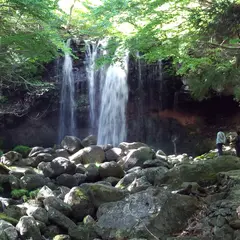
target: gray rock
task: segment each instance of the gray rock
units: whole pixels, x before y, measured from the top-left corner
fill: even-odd
[[[78,151],[82,148],[83,148],[82,143],[81,145],[81,140],[78,138],[74,136],[65,136],[61,143],[61,146],[65,149],[70,153],[72,154],[77,152]]]
[[[113,186],[114,186],[121,180],[119,178],[111,177],[106,177],[108,178],[104,179],[104,181],[108,182]]]
[[[140,148],[133,150],[129,151],[129,152],[126,157],[122,160],[121,159],[118,163],[123,166],[124,169],[127,170],[132,168],[136,166],[138,166],[142,167],[144,162],[147,160],[149,160],[153,159],[154,153],[152,149],[148,147],[140,147]]]
[[[11,224],[10,223],[3,220],[0,220],[0,239],[3,240],[17,240],[18,238],[18,234],[16,228]]]
[[[137,178],[129,185],[127,189],[128,189],[129,192],[134,193],[144,190],[145,190],[149,187],[152,186],[147,180],[146,176],[143,176],[141,177],[137,179]]]
[[[162,150],[158,150],[156,153],[156,157],[155,155],[156,159],[161,160],[167,160],[167,156]]]
[[[92,240],[99,236],[95,232],[94,226],[90,225],[87,226],[79,225],[77,228],[69,229],[68,233],[71,237],[72,239],[77,240]]]
[[[60,188],[59,186],[55,192],[58,198],[62,199],[63,200],[65,198],[66,194],[70,192],[71,189],[67,187],[63,186],[60,186]]]
[[[102,163],[105,159],[105,154],[101,147],[97,146],[88,146],[90,147],[86,147],[80,150],[68,158],[76,164],[83,163],[81,164],[98,163]]]
[[[145,144],[140,142],[134,142],[130,143],[126,142],[123,142],[119,144],[119,148],[120,148],[125,152],[127,153],[129,150],[137,149],[141,147],[149,147]]]
[[[54,193],[53,192],[49,187],[45,186],[43,186],[39,191],[37,195],[36,199],[41,200],[43,200],[48,197],[55,197]]]
[[[83,174],[87,173],[87,171],[85,167],[81,164],[77,164],[76,167],[76,173],[80,173]]]
[[[16,227],[20,234],[24,239],[41,240],[42,240],[41,234],[39,228],[37,226],[35,219],[32,217],[27,216],[23,216],[19,221]]]
[[[120,148],[115,148],[117,147],[113,148],[112,148],[105,152],[106,160],[107,161],[117,161],[119,157],[123,155],[123,150]]]
[[[11,166],[13,163],[22,159],[22,155],[19,153],[14,151],[10,151],[6,153],[1,156],[1,163],[5,164],[7,166]]]
[[[30,152],[28,156],[31,157],[38,156],[36,155],[44,150],[44,148],[42,147],[33,147]]]
[[[62,235],[57,235],[52,239],[55,240],[71,240],[71,237],[68,235],[60,234]]]
[[[155,160],[148,160],[144,162],[142,167],[145,168],[154,167],[158,167],[162,166],[168,168],[172,167],[170,165],[170,164],[165,161],[157,159],[153,159]]]
[[[83,189],[90,198],[91,202],[93,203],[95,207],[99,207],[102,204],[108,202],[114,202],[123,199],[127,194],[127,192],[117,188],[110,186],[97,183],[86,183],[79,186]]]
[[[69,154],[66,149],[57,149],[56,151],[56,155],[55,153],[56,157],[61,157],[68,158],[69,156]]]
[[[50,207],[51,207],[59,211],[63,214],[67,216],[69,216],[72,210],[70,205],[67,204],[62,200],[58,198],[51,196],[52,197],[48,197],[44,199],[43,203],[46,210],[49,211]]]
[[[50,225],[50,227],[49,225],[44,233],[44,237],[48,239],[52,239],[57,235],[61,234],[62,232],[62,231],[58,226],[54,225]]]
[[[148,188],[147,190],[127,196],[125,199],[117,202],[102,204],[97,211],[97,216],[96,231],[103,240],[112,239],[126,239],[137,238],[140,236],[147,239],[152,239],[152,237],[146,229],[146,226],[149,231],[154,233],[154,235],[160,239],[165,239],[165,235],[166,235],[178,232],[184,229],[187,225],[187,221],[195,212],[199,207],[199,202],[194,198],[188,196],[177,194],[172,194],[162,189]]]
[[[39,229],[41,233],[42,234],[43,234],[47,231],[47,227],[46,224],[40,221],[36,220],[36,224]]]
[[[91,146],[92,145],[97,145],[97,140],[96,136],[90,135],[89,136],[83,139],[82,141],[82,145],[85,147]]]
[[[77,227],[76,225],[71,219],[67,217],[59,211],[51,207],[48,207],[48,212],[49,220],[58,226],[64,229],[65,230],[67,230],[71,228],[75,228]]]
[[[29,158],[24,158],[16,162],[15,161],[15,165],[20,166],[26,167],[25,166],[37,167],[40,162],[39,159],[38,159],[35,157],[27,157]]]
[[[75,172],[76,167],[75,164],[74,164],[67,159],[62,157],[57,157],[51,162],[47,163],[43,170],[43,172],[44,176],[52,178],[56,177],[64,173],[67,173],[74,174]]]
[[[23,188],[29,190],[33,190],[41,187],[45,185],[46,184],[46,180],[42,175],[34,174],[28,174],[24,176],[20,179],[20,184],[21,188]]]
[[[38,163],[43,162],[51,162],[54,158],[51,154],[47,153],[40,153],[36,156],[36,160]]]
[[[85,182],[87,178],[87,174],[76,173],[72,176],[76,179],[77,183],[77,185],[79,185]]]
[[[94,216],[95,212],[95,210],[94,206],[91,201],[89,197],[82,188],[78,187],[75,187],[70,190],[70,192],[65,196],[64,201],[65,203],[71,206],[72,210],[72,217],[79,221],[82,221],[85,216],[89,215]]]
[[[22,206],[21,207],[19,206],[14,205],[10,205],[6,207],[5,206],[3,210],[5,214],[9,217],[19,220],[22,216],[26,215],[26,212],[27,208]]]
[[[48,221],[48,214],[46,210],[44,208],[38,207],[29,206],[29,208],[27,210],[27,215],[32,217],[36,220],[40,221],[44,223],[47,223]]]
[[[62,174],[56,178],[56,183],[61,186],[65,186],[69,188],[71,188],[78,185],[77,179],[72,175],[68,174]]]
[[[100,179],[99,168],[100,167],[96,166],[96,164],[92,163],[91,164],[90,163],[86,169],[87,171],[87,176],[86,181],[91,182],[95,182],[99,180]]]
[[[121,166],[117,163],[113,161],[109,162],[102,163],[99,167],[99,173],[101,178],[112,177],[122,178],[124,176],[124,172]]]
[[[40,162],[37,167],[37,169],[41,170],[42,172],[43,170],[43,169],[47,167],[48,165],[48,163],[46,162]]]

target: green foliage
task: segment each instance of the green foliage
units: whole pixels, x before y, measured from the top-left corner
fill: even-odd
[[[36,198],[38,193],[40,190],[41,189],[37,189],[33,191],[30,191],[29,194],[29,198],[31,199],[35,199]]]
[[[11,195],[13,199],[19,199],[23,197],[23,196],[27,196],[29,194],[28,190],[24,189],[15,189],[11,191]]]
[[[17,145],[19,146],[14,147],[13,151],[15,151],[21,154],[23,157],[27,157],[31,150],[31,148],[27,146],[21,145]]]
[[[116,46],[122,46],[122,49],[128,49],[134,55],[137,51],[141,52],[141,57],[148,62],[158,61],[160,59],[172,59],[173,63],[173,67],[178,74],[183,77],[190,88],[194,97],[201,100],[214,94],[220,94],[224,91],[230,94],[234,93],[237,100],[240,100],[240,85],[238,80],[240,63],[240,34],[239,30],[240,18],[240,0],[217,0],[211,1],[193,0],[154,0],[150,1],[144,0],[103,0],[97,5],[88,0],[84,0],[80,8],[75,8],[72,15],[72,21],[69,27],[69,31],[77,35],[87,36],[93,39],[106,37],[113,42],[107,48],[111,53],[100,63],[105,63],[111,61]]]

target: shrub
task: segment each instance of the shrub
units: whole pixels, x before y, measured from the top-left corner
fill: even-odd
[[[37,189],[33,191],[28,192],[30,193],[29,194],[30,199],[35,199],[36,198],[38,193],[40,190],[41,189]]]
[[[15,151],[21,154],[24,158],[27,157],[31,150],[31,148],[27,146],[21,145],[16,146],[13,150],[14,151]]]
[[[24,189],[15,189],[11,191],[11,195],[13,199],[19,199],[23,197],[24,195],[28,195],[29,191],[28,193],[28,190]]]

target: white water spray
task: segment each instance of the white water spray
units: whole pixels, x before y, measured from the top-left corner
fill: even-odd
[[[128,67],[128,55],[127,53],[122,62],[117,62],[109,66],[107,70],[106,75],[104,86],[102,92],[101,105],[101,109],[99,121],[98,136],[98,144],[107,144],[109,143],[115,146],[126,139],[126,115],[125,117],[126,106],[128,99],[128,87],[127,83]]]
[[[75,83],[73,73],[73,62],[71,57],[69,53],[67,51],[65,54],[62,72],[63,73],[62,82],[61,92],[60,107],[60,121],[59,128],[60,126],[59,133],[59,142],[62,140],[65,135],[75,135],[76,122],[75,117],[75,87]],[[66,47],[70,48],[71,40],[72,39],[68,39],[66,43]]]

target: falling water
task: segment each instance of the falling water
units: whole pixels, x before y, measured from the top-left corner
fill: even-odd
[[[97,86],[97,78],[96,61],[98,52],[98,48],[99,44],[95,42],[91,42],[87,41],[85,42],[86,46],[86,67],[88,83],[89,95],[90,110],[90,114],[91,132],[96,127],[97,123],[97,111],[96,106]]]
[[[59,134],[59,143],[65,135],[74,135],[75,131],[75,123],[76,125],[75,118],[75,84],[73,72],[73,62],[71,57],[69,53],[67,51],[65,54],[62,72],[62,84],[61,89],[60,110],[60,122],[59,127],[60,125]],[[71,40],[72,39],[68,39],[66,43],[66,47],[70,48]]]
[[[98,144],[106,144],[110,143],[115,146],[126,139],[126,121],[125,114],[126,106],[128,98],[128,87],[127,83],[128,67],[128,55],[127,53],[122,62],[117,62],[109,66],[107,70],[106,75],[105,81],[102,92],[101,105],[101,109],[99,121],[98,136]]]

